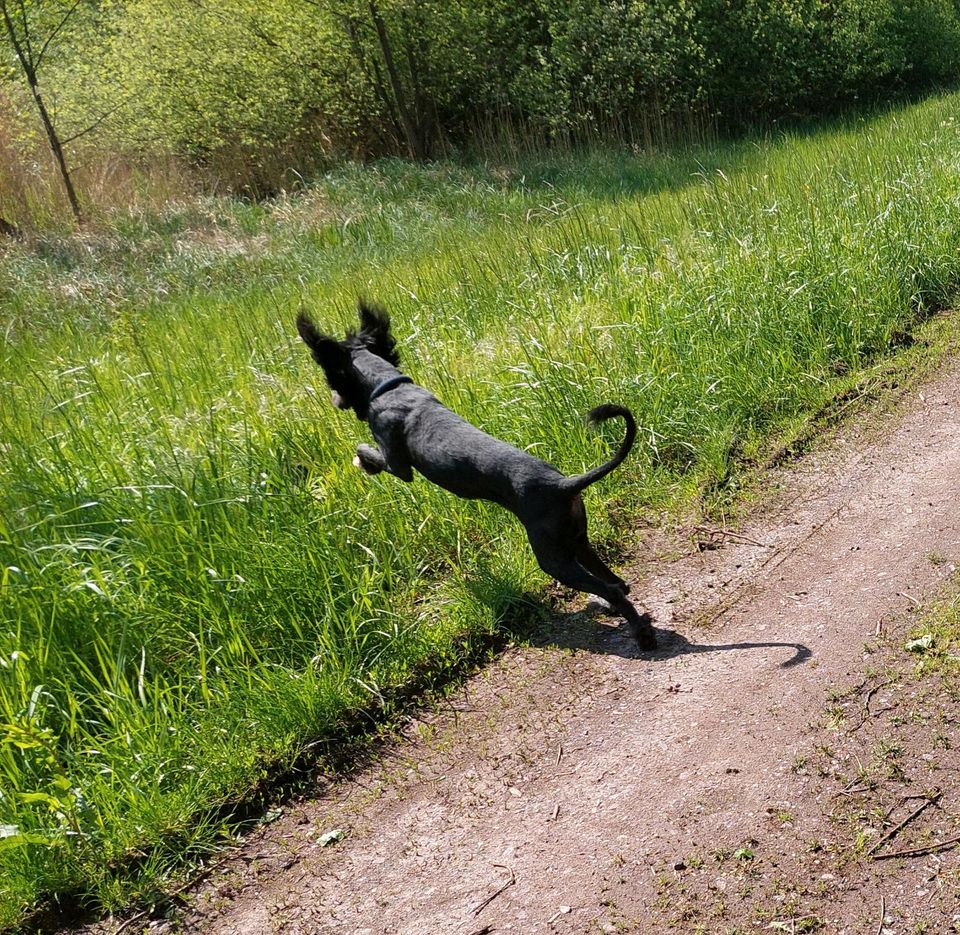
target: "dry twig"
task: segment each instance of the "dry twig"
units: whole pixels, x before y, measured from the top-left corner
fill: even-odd
[[[493,866],[509,870],[510,874],[510,879],[492,894],[476,906],[472,911],[473,915],[477,915],[495,899],[516,882],[516,877],[514,871],[510,868],[500,865],[493,865]]]
[[[114,931],[113,935],[121,935],[121,933],[135,922],[148,916],[149,912],[147,910],[143,910],[135,915],[130,917],[124,922]]]
[[[763,548],[769,548],[768,544],[764,543],[727,529],[715,528],[700,524],[694,527],[694,532],[707,536],[707,541],[706,545],[716,547],[718,543],[720,546],[728,539],[736,539]]]
[[[952,848],[960,844],[960,837],[956,837],[944,841],[921,847],[894,852],[890,852],[883,854],[873,854],[873,860],[879,860],[892,859],[900,857],[906,857],[923,856],[929,854],[938,853],[944,850]]]
[[[899,680],[896,676],[879,683],[869,689],[864,697],[863,704],[864,713],[858,723],[846,731],[848,735],[853,733],[860,729],[868,719],[874,712],[870,712],[870,702],[874,694],[881,689],[890,685]]]
[[[881,894],[880,903],[880,917],[876,935],[881,935],[884,926],[885,910],[885,897]]]

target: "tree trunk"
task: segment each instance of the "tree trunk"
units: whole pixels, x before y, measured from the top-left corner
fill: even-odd
[[[56,160],[71,209],[78,224],[82,223],[82,214],[76,193],[68,169],[60,140],[47,111],[35,79],[29,85],[42,120],[50,146]]]
[[[392,98],[384,85],[379,65],[376,59],[369,59],[364,53],[355,22],[349,16],[343,15],[341,19],[344,30],[350,41],[356,61],[373,86],[374,92],[384,109],[393,131],[393,142],[398,144],[405,135],[403,129],[401,121]],[[387,135],[381,132],[381,139]]]
[[[78,224],[82,222],[82,215],[77,196],[67,166],[61,142],[44,103],[39,89],[37,74],[40,63],[49,44],[79,5],[79,0],[74,4],[45,41],[39,53],[35,56],[33,52],[26,12],[22,2],[20,6],[24,34],[21,42],[9,11],[6,0],[0,0],[0,9],[8,37],[14,50],[38,110],[52,151],[56,160],[72,212]]]
[[[397,71],[386,27],[378,8],[373,0],[369,0],[368,6],[377,34],[387,73],[411,158],[417,161],[424,161],[427,157],[425,142],[415,119],[410,110],[406,95]]]

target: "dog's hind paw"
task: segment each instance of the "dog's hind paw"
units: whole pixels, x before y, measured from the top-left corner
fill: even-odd
[[[645,651],[655,651],[658,647],[656,635],[655,631],[652,625],[653,620],[650,614],[646,612],[638,616],[638,620],[629,622],[631,632],[640,650]]]
[[[636,641],[639,649],[642,651],[656,651],[658,648],[658,644],[656,636],[651,631],[651,633],[639,635],[635,634]]]

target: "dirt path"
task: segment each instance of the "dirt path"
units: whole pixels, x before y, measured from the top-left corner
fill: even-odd
[[[659,931],[679,896],[663,876],[723,853],[748,858],[760,837],[777,842],[769,816],[808,814],[820,794],[815,779],[799,768],[831,689],[858,681],[872,662],[864,645],[909,623],[909,613],[945,580],[960,554],[960,367],[950,363],[934,380],[905,399],[878,439],[868,425],[852,426],[836,444],[788,470],[772,504],[720,548],[682,557],[636,585],[655,613],[665,648],[655,658],[636,658],[624,634],[582,612],[556,623],[550,636],[567,646],[512,649],[465,686],[443,711],[409,724],[408,735],[374,765],[264,826],[211,874],[174,926],[177,930],[215,933],[310,932],[422,934]],[[728,903],[747,897],[729,890],[722,867],[708,885]],[[879,931],[838,916],[831,931]],[[339,843],[323,847],[320,836],[338,828],[345,833]],[[729,931],[709,922],[680,931]],[[783,848],[796,847],[797,834],[784,838]]]

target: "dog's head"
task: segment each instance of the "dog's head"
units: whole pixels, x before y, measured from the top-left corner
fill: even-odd
[[[297,326],[300,336],[310,349],[315,360],[321,367],[332,393],[332,403],[339,409],[354,409],[358,419],[366,419],[368,409],[370,390],[357,368],[355,358],[358,352],[365,351],[374,354],[394,366],[399,366],[399,357],[391,331],[389,315],[383,308],[361,300],[359,304],[360,330],[349,329],[344,340],[338,340],[319,331],[309,317],[302,310],[297,316]]]

